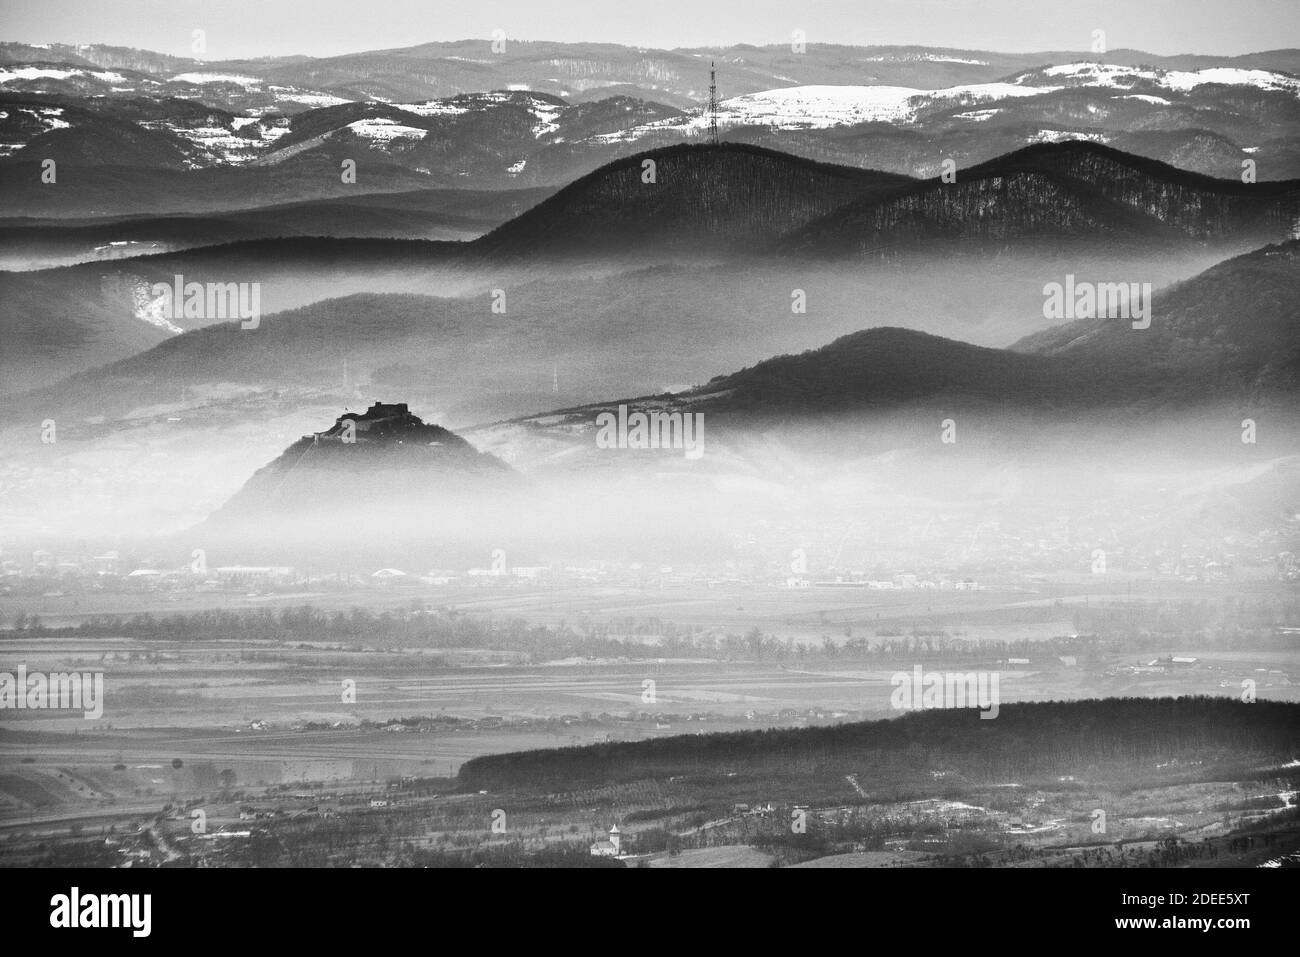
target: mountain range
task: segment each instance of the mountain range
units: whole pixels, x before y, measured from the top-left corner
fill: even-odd
[[[107,534],[199,528],[216,542],[221,525],[252,541],[283,511],[304,511],[303,534],[325,528],[342,552],[366,530],[357,508],[418,538],[439,533],[409,515],[437,515],[478,560],[488,539],[579,549],[604,540],[613,552],[727,553],[734,536],[767,523],[817,521],[819,496],[843,496],[848,513],[881,496],[959,503],[968,488],[1046,517],[1062,480],[1135,466],[1151,446],[1162,470],[1130,518],[1157,537],[1265,526],[1295,485],[1276,465],[1296,450],[1285,411],[1300,385],[1295,313],[1300,182],[1293,135],[1300,101],[1294,50],[1230,59],[1001,55],[899,48],[656,52],[563,45],[512,46],[500,60],[470,43],[334,58],[205,64],[110,48],[0,48],[0,190],[10,217],[0,222],[0,390],[5,396],[4,524],[11,534],[90,525]],[[704,415],[705,458],[613,455],[594,441],[596,416],[623,408]],[[395,442],[339,444],[321,426],[375,397],[400,400],[424,417]],[[261,312],[250,325],[219,311],[174,309],[158,288],[256,286]],[[701,108],[711,59],[719,66],[721,143],[709,143]],[[1097,317],[1096,303],[1130,290],[1146,315]],[[1259,449],[1237,440],[1244,419],[1261,424]],[[615,530],[605,518],[632,501],[638,513]],[[944,421],[958,422],[959,445],[937,441]],[[58,423],[58,444],[35,441],[45,421]],[[1051,288],[1070,289],[1065,311],[1050,309]],[[1165,507],[1156,480],[1182,491]],[[42,183],[43,161],[54,160],[58,179]],[[1075,289],[1099,290],[1076,310]],[[1099,494],[1123,496],[1118,478]]]
[[[295,199],[430,187],[557,187],[622,156],[704,138],[709,63],[717,62],[721,102],[718,116],[724,138],[833,163],[922,178],[937,176],[946,158],[965,168],[1035,143],[1084,138],[1212,176],[1238,178],[1249,160],[1259,181],[1300,177],[1300,150],[1290,133],[1300,115],[1300,52],[1284,50],[1234,58],[1160,57],[1125,50],[1090,59],[1067,53],[1003,54],[964,51],[811,45],[800,55],[779,47],[647,52],[608,45],[511,44],[499,55],[483,40],[329,58],[204,63],[114,48],[0,45],[0,192],[13,216],[72,216],[138,213],[151,175],[225,171],[230,176],[162,176],[147,207],[162,212],[191,211],[226,183],[228,208],[239,208],[291,188]],[[49,158],[65,166],[65,190],[41,189],[40,163]],[[358,164],[358,181],[345,191],[337,170],[346,158]]]
[[[720,429],[737,426],[744,429],[799,428],[806,418],[832,420],[845,414],[892,412],[914,406],[937,408],[959,405],[1073,418],[1111,409],[1166,413],[1222,404],[1279,411],[1294,401],[1300,382],[1300,239],[1238,256],[1164,290],[1156,300],[1148,328],[1116,317],[1090,316],[1031,335],[1004,349],[982,347],[916,330],[882,327],[861,330],[800,354],[775,357],[681,392],[616,399],[486,427],[489,433],[516,427],[533,439],[550,433],[560,442],[571,443],[576,430],[594,435],[596,417],[619,406],[704,414]]]
[[[251,477],[209,520],[185,532],[184,544],[284,562],[296,555],[425,563],[475,562],[503,544],[515,555],[562,555],[577,542],[594,551],[644,548],[680,556],[684,538],[697,537],[691,548],[711,550],[761,515],[786,515],[796,495],[817,502],[833,488],[856,496],[911,495],[943,514],[970,495],[989,497],[988,509],[1062,509],[1062,484],[1090,483],[1087,473],[1053,479],[1054,470],[1106,465],[1117,471],[1188,468],[1178,496],[1139,505],[1127,536],[1202,548],[1216,536],[1266,526],[1293,499],[1300,434],[1289,412],[1300,389],[1300,326],[1292,304],[1300,290],[1300,240],[1234,258],[1165,291],[1146,329],[1110,318],[1084,319],[1028,337],[1009,349],[991,349],[921,332],[888,327],[865,329],[800,354],[777,356],[680,392],[620,398],[452,432],[424,424],[400,404],[342,416],[331,430],[302,438]],[[698,458],[668,447],[614,451],[599,440],[602,421],[626,421],[638,413],[697,420]],[[1087,491],[1082,502],[1114,501],[1132,509],[1132,487],[1109,480]],[[1243,414],[1268,435],[1259,454],[1238,442]],[[637,512],[613,524],[600,519],[624,501],[640,502]],[[987,485],[992,472],[1012,486],[961,491],[962,481]],[[370,430],[343,438],[349,422]],[[1238,322],[1234,308],[1255,320]]]
[[[612,312],[620,324],[630,317],[599,279],[669,264],[691,267],[675,277],[683,297],[709,302],[719,331],[728,313],[770,309],[799,289],[845,307],[804,322],[836,335],[863,326],[853,318],[865,294],[895,297],[896,277],[852,264],[887,259],[886,269],[925,270],[942,248],[952,270],[972,277],[964,301],[1005,328],[1033,331],[1044,279],[1061,271],[1126,272],[1154,283],[1187,277],[1215,260],[1288,236],[1300,213],[1300,183],[1218,181],[1086,142],[1035,145],[958,174],[956,181],[914,179],[819,163],[746,144],[678,145],[616,161],[552,194],[436,192],[318,202],[205,219],[189,241],[271,231],[282,235],[28,272],[0,274],[0,289],[10,308],[0,323],[10,345],[0,363],[10,393],[137,353],[182,331],[222,322],[222,316],[162,314],[151,291],[158,282],[259,283],[266,324],[253,339],[245,329],[167,345],[166,353],[178,357],[199,347],[217,350],[198,366],[189,360],[182,384],[196,385],[193,369],[204,366],[239,382],[238,366],[220,367],[211,357],[247,350],[257,363],[275,354],[279,315],[333,298],[359,294],[433,296],[426,309],[478,337],[502,325],[555,358],[587,322]],[[85,241],[174,244],[189,228],[169,217],[63,229],[11,227],[25,241],[42,234],[68,251],[68,230],[81,230]],[[431,232],[499,219],[535,200],[541,200],[472,241],[453,242],[348,237],[308,239],[300,231],[383,230],[397,212]],[[360,373],[402,362],[397,355],[376,364],[373,334],[361,345],[347,326],[324,338],[296,333],[280,342],[307,358],[315,343],[333,343],[329,365],[335,369],[352,349]],[[340,322],[401,325],[418,338],[422,334],[409,302],[394,311],[379,300],[359,304],[371,317]],[[555,299],[565,281],[562,264],[594,292],[586,321]],[[924,287],[898,300],[925,323],[936,293]],[[735,286],[707,269],[762,269],[764,284]],[[518,323],[488,309],[493,290],[511,291]],[[278,355],[274,374],[294,380],[292,356]],[[165,361],[145,378],[158,384],[167,378]],[[643,334],[663,334],[666,318],[657,318]],[[1002,266],[989,267],[1013,247],[1019,251]],[[1006,266],[1020,273],[1008,291]],[[303,327],[328,328],[304,315]]]

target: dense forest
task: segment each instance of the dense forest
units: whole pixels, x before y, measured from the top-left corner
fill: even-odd
[[[1186,235],[1209,240],[1237,234],[1272,239],[1292,221],[1300,207],[1300,194],[1294,182],[1246,184],[1199,175],[1093,143],[1076,141],[1034,145],[965,169],[954,184],[931,180],[847,203],[794,233],[787,242],[791,248],[825,253],[874,253],[883,248],[948,239],[1007,241],[1046,240],[1075,243],[1079,237],[1105,235],[1110,242],[1142,240],[1160,242]]]
[[[709,771],[771,779],[796,774],[822,777],[852,773],[866,776],[862,786],[870,788],[873,779],[897,781],[894,771],[901,763],[914,772],[931,766],[958,770],[968,780],[1054,772],[1060,769],[1247,755],[1291,759],[1300,745],[1300,704],[1276,702],[1247,703],[1206,696],[1157,699],[1120,699],[1004,704],[996,720],[981,720],[973,709],[941,709],[908,713],[897,719],[816,727],[677,736],[648,740],[484,756],[465,762],[458,773],[462,786],[469,789],[572,788],[578,783],[619,782]]]
[[[718,146],[688,143],[670,146],[613,162],[571,183],[551,197],[475,242],[474,249],[490,256],[524,256],[561,257],[570,254],[646,254],[646,249],[735,249],[750,252],[774,242],[781,234],[828,214],[851,201],[887,194],[915,183],[910,177],[819,163],[753,145],[730,143]]]

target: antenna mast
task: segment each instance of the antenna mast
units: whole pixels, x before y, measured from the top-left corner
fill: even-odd
[[[717,123],[718,105],[716,81],[716,73],[714,64],[711,60],[710,71],[709,104],[708,108],[709,116],[709,144],[718,145],[718,130]]]

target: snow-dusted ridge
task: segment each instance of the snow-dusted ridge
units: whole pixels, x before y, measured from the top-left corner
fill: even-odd
[[[238,85],[246,88],[262,86],[262,80],[258,77],[230,74],[191,72],[176,75],[170,78],[172,82],[201,85],[206,84],[225,83]]]
[[[782,129],[819,129],[870,122],[913,123],[924,110],[938,106],[980,105],[1008,99],[1038,96],[1057,91],[1058,87],[1021,85],[1003,82],[962,85],[936,90],[891,86],[805,85],[746,94],[724,100],[720,105],[718,120],[722,126],[764,126]],[[598,137],[602,141],[633,140],[652,133],[667,131],[699,132],[707,126],[708,120],[701,112],[693,115],[655,122]],[[986,119],[997,111],[983,111],[984,115],[966,118]]]
[[[358,135],[382,145],[391,143],[395,140],[411,139],[418,140],[423,139],[427,133],[426,130],[402,124],[395,120],[386,118],[366,118],[347,124],[347,129]]]
[[[0,85],[16,81],[28,82],[43,79],[65,80],[71,77],[89,77],[108,83],[120,83],[125,81],[125,76],[111,71],[100,71],[77,68],[64,69],[52,67],[26,66],[17,68],[0,67]]]
[[[1139,83],[1146,83],[1175,92],[1185,93],[1204,85],[1247,86],[1262,90],[1288,92],[1300,97],[1300,78],[1268,70],[1219,67],[1190,71],[1169,71],[1083,61],[1052,66],[1015,77],[1017,84],[1030,83],[1044,77],[1056,82],[1064,81],[1074,86],[1128,89]]]

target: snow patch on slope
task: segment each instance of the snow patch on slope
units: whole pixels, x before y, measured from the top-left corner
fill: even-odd
[[[298,103],[310,107],[321,107],[342,105],[353,101],[333,95],[316,93],[306,93],[291,87],[271,86],[270,90],[276,101]]]
[[[248,88],[261,86],[261,78],[231,74],[190,72],[175,75],[171,78],[172,82],[200,85],[218,83],[239,85]]]
[[[54,79],[61,80],[76,76],[85,76],[112,83],[124,82],[124,78],[121,74],[105,71],[95,71],[80,69],[63,69],[29,66],[16,69],[0,68],[0,85],[17,80],[28,81],[40,79]]]
[[[1039,87],[996,82],[964,85],[930,91],[907,87],[883,86],[810,85],[768,90],[727,99],[720,104],[718,119],[720,126],[756,125],[784,129],[820,129],[870,122],[912,123],[927,108],[949,105],[972,105],[1012,98],[1032,97],[1054,92],[1056,87]],[[597,141],[609,142],[632,140],[651,133],[667,131],[701,132],[708,127],[708,117],[701,111],[689,116],[672,118],[596,137]],[[988,117],[965,114],[965,118],[984,119]]]
[[[398,139],[422,140],[428,131],[422,129],[401,124],[390,118],[366,118],[347,124],[347,129],[358,135],[381,144],[387,144]]]
[[[1102,133],[1051,130],[1047,129],[1041,129],[1029,139],[1029,143],[1056,143],[1069,140],[1083,140],[1101,143],[1105,143],[1108,137]]]
[[[432,100],[421,103],[402,103],[396,104],[396,108],[421,116],[461,115],[468,112],[468,108],[457,104],[449,100]]]
[[[1139,82],[1146,82],[1177,92],[1188,92],[1202,85],[1213,84],[1236,86],[1248,86],[1267,91],[1281,91],[1300,96],[1300,79],[1272,71],[1224,67],[1187,71],[1170,71],[1146,69],[1121,65],[1090,62],[1074,62],[1050,67],[1017,77],[1017,83],[1025,83],[1039,77],[1066,78],[1077,81],[1082,86],[1129,89]]]

